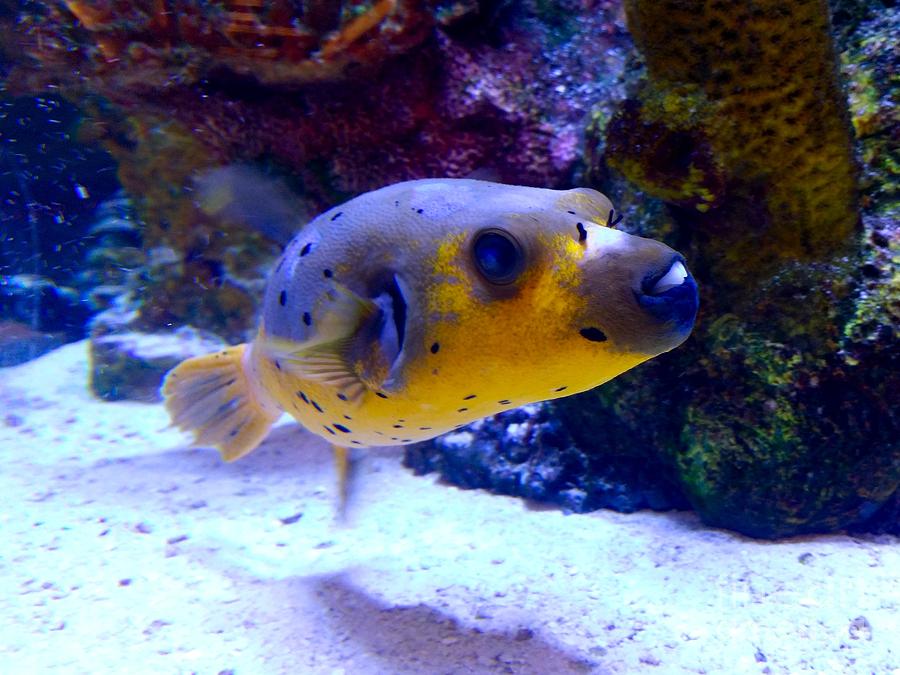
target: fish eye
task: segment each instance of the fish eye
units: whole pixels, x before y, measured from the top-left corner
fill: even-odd
[[[490,282],[496,284],[508,284],[514,281],[519,275],[523,266],[524,258],[521,246],[511,234],[503,230],[491,229],[480,232],[476,235],[473,246],[473,251],[476,265],[481,274]]]

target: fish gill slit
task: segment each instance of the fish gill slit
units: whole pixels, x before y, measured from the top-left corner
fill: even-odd
[[[391,278],[391,282],[388,286],[387,291],[392,303],[392,313],[398,340],[398,350],[402,351],[404,346],[408,307],[395,275]]]

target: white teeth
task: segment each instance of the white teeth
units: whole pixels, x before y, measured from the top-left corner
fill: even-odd
[[[651,295],[658,295],[663,293],[670,289],[681,285],[689,275],[684,265],[679,261],[675,261],[666,274],[658,280],[651,290]]]

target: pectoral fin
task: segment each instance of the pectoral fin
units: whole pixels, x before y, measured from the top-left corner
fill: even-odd
[[[355,370],[349,354],[352,341],[364,324],[382,311],[374,301],[359,296],[345,287],[335,283],[325,296],[316,311],[314,323],[316,331],[309,339],[301,342],[270,336],[264,336],[261,343],[266,353],[291,372],[301,377],[330,385],[338,389],[350,400],[356,400],[367,388]]]

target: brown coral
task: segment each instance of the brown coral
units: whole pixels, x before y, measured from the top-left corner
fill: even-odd
[[[420,0],[353,0],[343,3],[337,0],[315,0],[301,4],[285,0],[226,0],[218,4],[187,0],[140,2],[133,0],[103,0],[99,2],[67,0],[60,5],[50,4],[44,13],[23,15],[21,22],[25,28],[25,49],[35,60],[45,65],[61,67],[76,65],[89,77],[102,76],[122,86],[144,85],[162,87],[172,83],[190,83],[224,68],[269,84],[296,84],[339,79],[351,68],[378,64],[391,55],[405,51],[423,41],[435,20],[429,4]]]
[[[704,213],[725,204],[724,212],[696,219],[712,235],[710,259],[718,274],[743,285],[742,269],[757,272],[789,260],[808,260],[848,250],[858,225],[851,127],[836,70],[836,57],[830,36],[826,0],[735,2],[720,0],[627,0],[628,25],[645,58],[649,81],[611,126],[609,163],[653,194]],[[668,148],[668,164],[661,166],[656,148]],[[737,212],[745,215],[742,228],[733,227]],[[645,139],[640,144],[629,143],[636,137]]]

